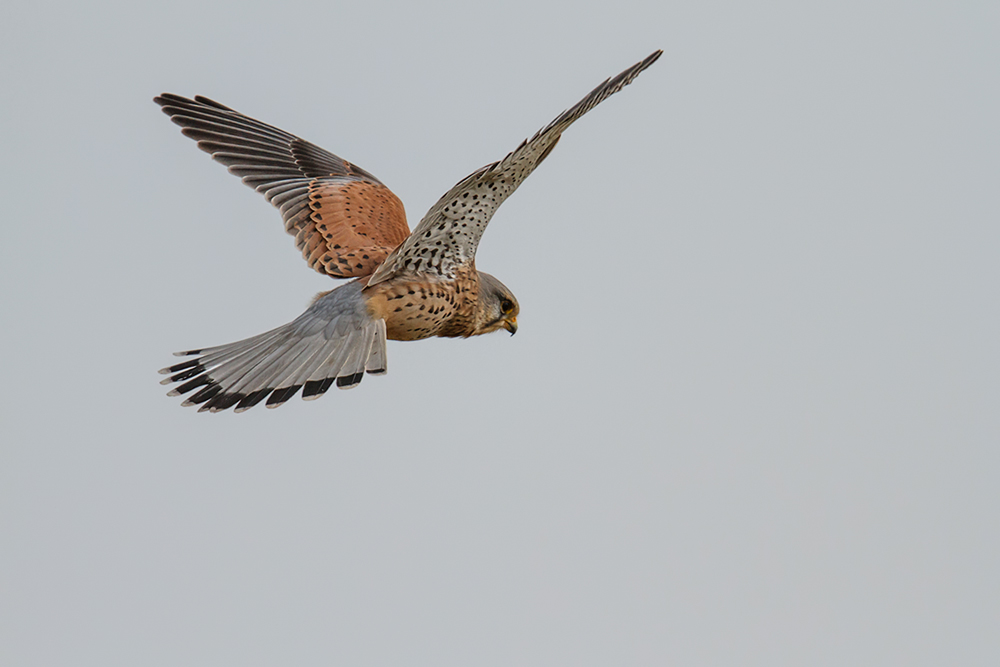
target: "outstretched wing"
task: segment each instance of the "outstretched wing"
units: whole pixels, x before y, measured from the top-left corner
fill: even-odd
[[[659,58],[662,52],[658,50],[642,61],[603,83],[500,161],[486,166],[465,178],[440,199],[427,213],[407,240],[389,256],[368,281],[371,286],[404,272],[436,274],[451,280],[459,269],[473,262],[481,236],[496,210],[548,155],[566,128],[611,95],[619,91]]]
[[[403,206],[399,199],[372,174],[313,144],[279,129],[248,117],[205,97],[196,96],[193,100],[166,93],[153,99],[172,120],[183,128],[182,133],[196,141],[199,147],[260,193],[281,212],[287,232],[295,237],[296,244],[311,267],[323,274],[338,278],[368,276],[409,234]]]
[[[364,281],[355,281],[341,286],[316,300],[310,308],[290,323],[259,335],[231,344],[182,352],[177,355],[192,358],[161,370],[161,374],[171,375],[160,384],[181,383],[167,394],[174,396],[194,392],[181,405],[201,405],[200,411],[220,411],[235,406],[238,413],[267,399],[267,407],[279,407],[302,389],[305,400],[318,398],[334,384],[341,388],[350,388],[359,384],[365,373],[382,374],[386,373],[386,321],[371,316],[361,295]]]

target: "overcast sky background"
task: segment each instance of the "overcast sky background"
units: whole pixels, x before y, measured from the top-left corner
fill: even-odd
[[[1000,131],[1000,3],[983,2],[624,2],[609,3],[105,2],[9,3],[0,26],[0,154],[3,383],[0,387],[0,664],[21,666],[508,665],[996,665],[1000,659]],[[411,225],[460,177],[503,156],[598,84],[661,47],[660,62],[571,128],[548,160],[499,211],[485,235],[477,264],[510,286],[522,304],[519,335],[389,344],[389,374],[315,401],[215,416],[181,408],[157,382],[173,351],[237,340],[290,321],[331,281],[309,271],[271,206],[186,140],[150,100],[157,93],[204,94],[321,145],[376,174],[404,200]]]

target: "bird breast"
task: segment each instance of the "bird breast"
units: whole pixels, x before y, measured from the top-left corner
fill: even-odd
[[[416,340],[432,337],[466,337],[475,334],[477,320],[479,283],[477,271],[467,269],[459,272],[453,280],[437,279],[424,275],[404,277],[399,276],[366,288],[362,293],[367,302],[368,309],[373,317],[385,319],[387,338],[394,340]]]

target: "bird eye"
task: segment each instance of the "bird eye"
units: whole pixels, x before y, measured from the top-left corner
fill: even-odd
[[[501,312],[506,314],[512,311],[514,306],[512,302],[507,299],[503,299],[500,304]]]

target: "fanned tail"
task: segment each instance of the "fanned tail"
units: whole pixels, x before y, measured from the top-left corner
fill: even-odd
[[[281,406],[302,389],[304,400],[320,398],[335,383],[340,388],[351,388],[358,385],[366,372],[383,375],[386,371],[386,333],[384,320],[375,320],[369,314],[361,296],[362,282],[355,281],[336,289],[322,297],[294,321],[264,333],[226,345],[185,351],[176,354],[192,358],[160,370],[161,374],[169,375],[160,384],[182,383],[167,393],[171,396],[190,394],[183,402],[183,406],[200,405],[199,411],[218,412],[235,406],[235,412],[242,412],[267,399],[266,406],[270,408]]]

